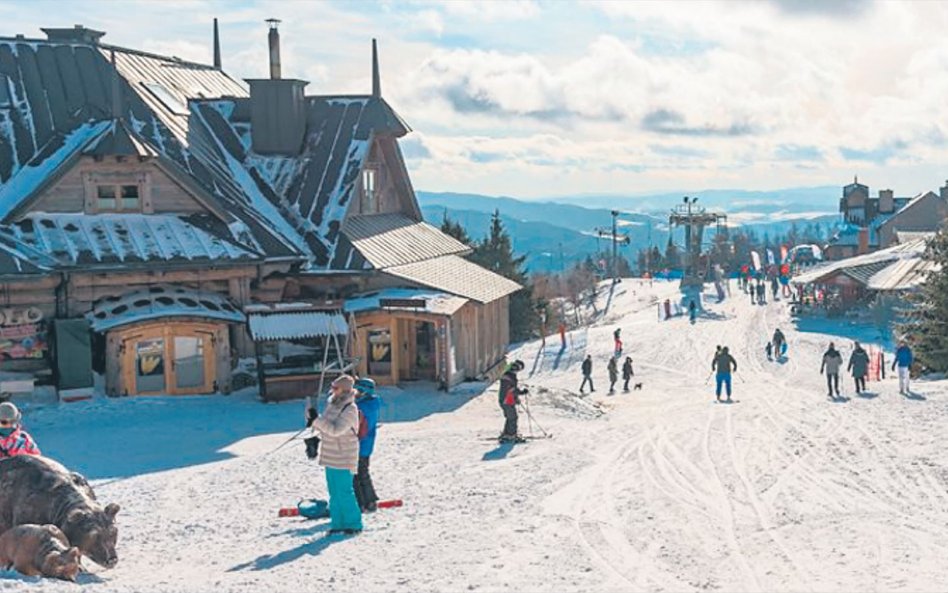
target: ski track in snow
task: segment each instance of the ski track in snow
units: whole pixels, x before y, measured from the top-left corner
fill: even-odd
[[[277,509],[308,497],[326,497],[323,471],[304,457],[298,441],[272,452],[299,427],[288,421],[282,433],[269,428],[295,404],[268,405],[219,397],[219,406],[233,406],[225,418],[199,405],[209,423],[264,417],[252,434],[234,435],[224,446],[199,433],[178,441],[174,423],[160,424],[160,418],[187,412],[181,399],[145,404],[132,398],[42,411],[33,432],[46,452],[56,457],[55,443],[70,443],[72,460],[78,454],[119,459],[129,439],[152,439],[157,450],[154,467],[112,475],[106,471],[92,477],[100,501],[121,503],[118,566],[109,571],[93,566],[80,580],[96,592],[167,591],[493,591],[938,591],[948,579],[948,462],[942,454],[948,444],[948,382],[916,382],[913,387],[925,400],[900,397],[893,378],[867,385],[875,397],[856,397],[849,376],[841,376],[845,402],[826,398],[824,377],[818,373],[822,350],[833,339],[848,360],[851,341],[835,335],[798,332],[783,301],[753,306],[739,289],[719,305],[709,292],[696,325],[681,317],[659,322],[656,304],[677,296],[676,284],[626,280],[612,293],[602,290],[592,326],[572,333],[563,352],[558,335],[519,346],[510,356],[527,362],[521,380],[531,388],[531,412],[556,438],[514,446],[482,440],[497,433],[502,423],[494,384],[478,395],[469,385],[448,396],[420,386],[417,393],[382,393],[394,417],[382,425],[371,467],[380,497],[404,499],[406,506],[365,516],[366,532],[353,538],[326,538],[327,521],[277,518]],[[624,356],[631,356],[642,390],[608,396],[606,363],[615,327],[623,327]],[[733,404],[715,404],[710,366],[715,344],[728,345],[737,360]],[[87,422],[55,422],[56,414],[93,418],[105,427],[131,411],[144,433],[101,430],[89,440]],[[0,573],[0,590],[75,591],[75,585]],[[768,362],[762,348],[778,325],[791,344],[786,361]],[[579,397],[580,363],[587,353],[593,355],[596,393]],[[175,447],[210,448],[213,454],[174,464]],[[521,431],[529,432],[528,418],[521,415]]]

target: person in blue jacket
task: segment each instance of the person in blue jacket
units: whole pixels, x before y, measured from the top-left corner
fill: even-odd
[[[893,361],[892,370],[898,369],[899,390],[900,394],[909,394],[910,368],[913,362],[913,354],[911,349],[908,345],[905,340],[901,340],[895,354],[895,360]]]
[[[353,486],[358,503],[363,512],[373,512],[377,510],[377,503],[379,499],[375,491],[369,470],[369,464],[374,448],[380,411],[380,400],[375,392],[375,382],[370,378],[360,378],[355,381],[354,388],[357,392],[356,403],[360,413],[359,450],[358,469],[353,478]]]

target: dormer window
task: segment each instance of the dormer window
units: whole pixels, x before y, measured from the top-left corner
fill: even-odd
[[[378,200],[377,191],[378,171],[375,167],[367,166],[363,169],[362,176],[362,188],[363,194],[362,213],[374,213],[378,212]]]
[[[96,186],[96,211],[101,212],[141,212],[140,193],[140,187],[136,184],[123,184],[119,185],[109,184],[100,184]]]

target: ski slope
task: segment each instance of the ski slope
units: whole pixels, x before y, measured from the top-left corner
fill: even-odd
[[[839,324],[822,327],[838,334],[797,331],[782,303],[754,306],[740,290],[721,304],[709,304],[694,326],[684,316],[660,322],[656,303],[678,294],[674,284],[626,280],[617,287],[599,322],[570,336],[572,347],[560,353],[558,336],[522,345],[511,354],[527,364],[520,379],[532,389],[528,399],[534,418],[555,437],[512,446],[489,441],[503,426],[494,386],[471,384],[445,395],[421,386],[414,391],[384,390],[383,424],[371,467],[381,497],[403,499],[406,506],[366,516],[366,532],[354,538],[324,538],[327,523],[277,517],[277,509],[305,497],[325,497],[323,472],[305,457],[298,441],[273,452],[302,425],[301,403],[261,405],[249,393],[227,397],[118,399],[27,410],[28,425],[46,453],[90,475],[100,501],[120,503],[119,565],[109,572],[94,566],[81,580],[97,592],[166,591],[546,591],[765,590],[788,591],[943,591],[948,575],[948,464],[945,460],[948,389],[945,382],[915,382],[911,399],[899,395],[894,379],[869,384],[870,393],[856,397],[849,376],[842,379],[846,401],[829,401],[819,369],[821,353],[832,338],[848,361],[852,338],[873,333]],[[631,355],[642,390],[608,397],[605,365],[615,327],[623,328],[624,355]],[[714,403],[711,359],[717,344],[728,345],[738,362],[732,405]],[[75,591],[77,586],[2,573],[0,590]],[[769,363],[762,348],[776,326],[784,330],[790,345],[788,360]],[[593,355],[596,394],[579,399],[580,363],[586,353]],[[522,433],[532,429],[521,416]]]

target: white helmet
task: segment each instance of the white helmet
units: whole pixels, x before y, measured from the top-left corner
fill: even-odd
[[[19,424],[21,419],[21,414],[17,407],[12,402],[4,402],[0,404],[0,420],[12,420],[14,424]]]

